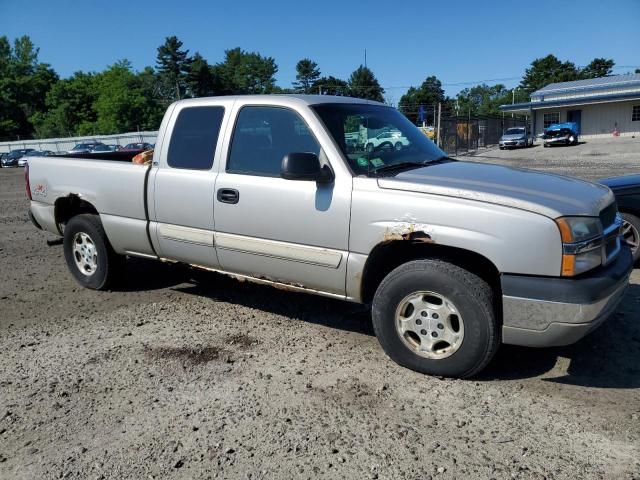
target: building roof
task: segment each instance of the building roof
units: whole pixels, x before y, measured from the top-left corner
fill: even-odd
[[[528,102],[522,103],[500,105],[499,110],[506,112],[512,112],[527,113],[531,110],[538,110],[546,108],[559,107],[564,107],[620,101],[640,100],[640,91],[628,93],[589,96],[556,100]]]
[[[636,86],[640,87],[640,74],[626,74],[624,75],[619,75],[565,82],[552,83],[532,93],[531,96],[534,97],[548,95],[591,90],[623,88]]]

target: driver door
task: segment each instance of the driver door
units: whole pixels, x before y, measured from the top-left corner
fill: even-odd
[[[301,114],[293,109],[268,105],[240,105],[237,111],[235,125],[226,159],[217,177],[214,214],[216,231],[215,240],[218,257],[222,268],[227,271],[312,289],[344,297],[349,231],[349,217],[351,197],[351,177],[338,174],[332,184],[318,184],[314,181],[286,180],[280,177],[282,158],[292,152],[313,152],[326,160],[323,149]]]

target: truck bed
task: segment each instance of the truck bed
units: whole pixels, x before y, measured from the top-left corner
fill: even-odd
[[[147,233],[147,224],[148,220],[146,187],[149,167],[113,159],[79,158],[64,156],[48,156],[29,158],[29,179],[33,194],[32,211],[36,220],[44,229],[54,233],[60,233],[55,219],[55,199],[64,198],[74,195],[92,204],[100,214],[101,220],[114,249],[119,253],[136,252],[146,254],[153,254]]]

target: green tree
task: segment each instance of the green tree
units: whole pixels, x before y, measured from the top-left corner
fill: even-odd
[[[590,63],[581,70],[581,76],[586,79],[603,77],[611,75],[614,67],[615,63],[612,59],[598,58],[594,58]]]
[[[46,109],[42,112],[37,112],[32,116],[31,120],[34,125],[36,135],[40,138],[77,135],[82,131],[92,132],[97,116],[94,109],[94,104],[98,96],[95,74],[76,72],[71,78],[58,81],[47,94],[45,99]]]
[[[38,62],[38,50],[28,36],[23,36],[15,40],[12,48],[7,37],[0,37],[0,138],[30,137],[33,133],[33,126],[29,118],[44,109],[46,94],[54,83],[58,80],[58,76],[49,65]]]
[[[137,74],[136,80],[140,90],[147,100],[144,106],[144,109],[141,115],[141,128],[147,130],[157,130],[165,113],[166,107],[165,103],[160,94],[161,89],[160,86],[159,76],[152,67],[148,66]]]
[[[406,93],[401,97],[398,106],[400,111],[412,121],[417,124],[419,117],[419,113],[420,105],[424,107],[426,115],[426,122],[432,125],[434,124],[434,106],[445,101],[445,94],[440,80],[435,76],[428,76],[419,87],[410,87]]]
[[[459,92],[456,98],[457,113],[461,115],[484,116],[496,116],[502,114],[498,107],[504,104],[511,103],[515,95],[515,102],[526,101],[527,99],[526,93],[518,89],[513,91],[500,84],[489,86],[485,84],[481,84],[470,88],[466,88]]]
[[[109,67],[96,77],[96,81],[98,96],[94,103],[94,108],[97,116],[95,124],[95,133],[104,134],[109,134],[153,128],[157,128],[157,125],[150,125],[145,122],[149,119],[145,116],[147,105],[150,100],[145,94],[145,90],[138,76],[132,71],[130,63],[126,60],[122,60]]]
[[[275,60],[271,57],[265,57],[255,52],[247,52],[238,47],[230,50],[225,50],[225,60],[214,67],[214,74],[220,79],[221,94],[258,94],[273,93],[275,86],[275,75],[278,70]]]
[[[312,83],[310,90],[313,93],[325,95],[329,95],[344,96],[349,94],[349,84],[344,80],[331,76],[319,78]]]
[[[293,82],[293,86],[296,91],[300,93],[310,93],[311,88],[314,83],[320,76],[320,72],[317,63],[307,58],[303,58],[296,65],[296,82]]]
[[[157,48],[157,67],[163,86],[162,96],[169,102],[178,100],[184,97],[186,88],[186,77],[189,70],[190,59],[188,56],[188,50],[181,50],[183,43],[176,36],[166,37],[165,43]]]
[[[352,97],[367,99],[382,102],[384,101],[384,89],[381,87],[372,70],[367,67],[360,65],[351,75],[349,79],[349,92]]]
[[[187,90],[188,95],[192,97],[203,97],[215,95],[218,88],[218,81],[212,67],[197,51],[191,60],[186,78]]]
[[[547,85],[552,83],[576,80],[581,78],[581,71],[571,61],[561,62],[558,58],[551,54],[545,57],[536,59],[532,62],[530,68],[526,69],[525,73],[521,81],[520,86],[526,93],[530,94],[535,91],[540,89]]]

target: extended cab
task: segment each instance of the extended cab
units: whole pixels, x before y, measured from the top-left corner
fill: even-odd
[[[540,347],[573,343],[585,335],[613,313],[627,286],[632,263],[629,249],[620,243],[620,220],[611,190],[607,187],[571,178],[487,164],[451,160],[396,109],[374,102],[333,96],[244,96],[184,100],[170,106],[160,127],[151,166],[108,160],[57,157],[31,158],[25,175],[33,224],[64,239],[64,256],[75,279],[87,288],[107,289],[120,277],[127,255],[176,261],[256,281],[360,303],[371,304],[374,330],[385,352],[399,364],[424,373],[464,377],[474,375],[488,363],[501,342]],[[407,140],[403,147],[356,151],[348,146],[349,131],[394,131]]]

